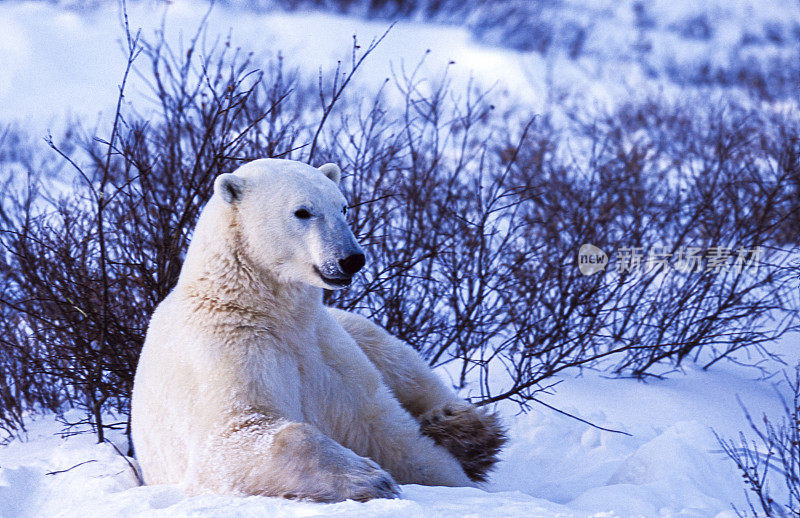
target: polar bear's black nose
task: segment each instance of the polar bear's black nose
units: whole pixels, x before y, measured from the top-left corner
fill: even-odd
[[[339,260],[339,266],[343,273],[349,276],[353,275],[357,272],[364,266],[365,262],[365,258],[364,254],[360,253],[356,253],[351,255],[344,259]]]

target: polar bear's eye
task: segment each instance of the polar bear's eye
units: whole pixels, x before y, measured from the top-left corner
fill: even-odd
[[[347,206],[344,206],[342,210],[342,212],[345,216],[347,213]]]
[[[307,219],[311,218],[311,213],[306,209],[299,209],[294,212],[295,217],[299,218],[300,219]]]

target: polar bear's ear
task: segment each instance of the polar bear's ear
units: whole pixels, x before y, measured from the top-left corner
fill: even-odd
[[[235,203],[241,200],[244,189],[244,179],[231,173],[225,173],[220,175],[215,179],[214,186],[214,192],[220,196],[226,203]]]
[[[318,168],[322,173],[336,184],[338,185],[340,183],[341,175],[341,171],[340,167],[336,164],[332,163],[326,163]]]

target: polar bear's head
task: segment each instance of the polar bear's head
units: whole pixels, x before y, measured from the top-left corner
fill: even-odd
[[[260,159],[242,166],[233,173],[222,174],[215,180],[214,195],[240,228],[245,251],[252,263],[271,272],[284,282],[302,282],[323,288],[336,289],[349,285],[354,274],[362,268],[365,262],[364,254],[346,220],[347,202],[338,187],[341,174],[339,167],[334,164],[325,164],[318,169],[296,161],[272,159]]]

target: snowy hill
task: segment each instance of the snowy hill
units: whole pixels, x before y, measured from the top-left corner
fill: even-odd
[[[419,76],[436,79],[445,72],[462,85],[471,79],[486,87],[494,87],[495,96],[543,110],[566,94],[589,107],[596,103],[615,103],[656,92],[678,95],[687,89],[729,95],[742,91],[761,72],[767,79],[763,94],[776,101],[790,102],[792,89],[785,83],[797,69],[800,8],[796,2],[743,0],[696,3],[657,1],[596,2],[573,0],[549,3],[544,18],[553,27],[569,22],[587,29],[580,51],[569,53],[568,43],[558,38],[543,52],[514,50],[484,34],[481,39],[493,42],[492,46],[477,41],[474,28],[425,23],[414,19],[397,21],[380,47],[365,64],[357,80],[373,88],[403,69],[412,70],[424,58]],[[121,27],[116,4],[75,2],[78,7],[70,9],[43,2],[2,2],[0,12],[0,121],[23,120],[38,133],[72,115],[91,125],[100,110],[108,114],[113,108],[125,56],[121,49]],[[225,4],[216,6],[209,15],[208,45],[220,34],[231,32],[235,43],[256,56],[256,63],[266,63],[280,54],[289,66],[313,77],[319,69],[331,70],[338,60],[348,60],[354,34],[363,45],[384,33],[391,21],[363,19],[318,11],[288,13],[266,9],[241,11]],[[207,12],[206,4],[189,1],[171,2],[168,11],[157,0],[147,0],[130,4],[130,23],[147,37],[160,28],[163,20],[169,42],[188,41]],[[147,89],[141,83],[129,90],[129,101],[144,106],[135,95]]]

